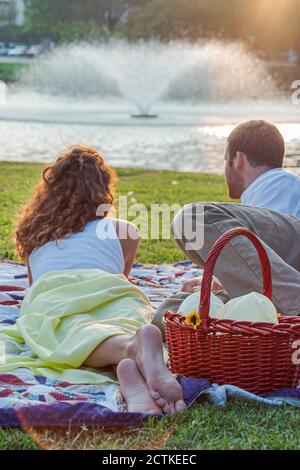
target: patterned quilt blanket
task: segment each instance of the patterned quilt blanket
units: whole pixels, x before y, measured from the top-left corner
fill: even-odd
[[[134,426],[145,419],[144,415],[128,413],[117,385],[109,384],[103,386],[89,385],[76,385],[63,382],[50,378],[35,376],[29,369],[19,369],[8,374],[0,375],[0,427],[14,427],[22,425],[33,426],[76,427],[82,425],[89,426],[93,425],[111,427]],[[134,265],[131,275],[132,282],[141,288],[149,297],[154,308],[170,295],[177,292],[185,280],[200,273],[198,269],[192,267],[190,262],[171,266]],[[26,269],[22,264],[2,261],[0,265],[0,325],[11,325],[15,323],[18,317],[20,308],[28,283]],[[194,380],[181,378],[186,402],[190,404],[205,390],[211,385],[205,380]],[[23,356],[30,356],[30,350],[24,346],[19,349],[19,354]]]
[[[47,377],[38,377],[26,369],[18,369],[8,374],[0,375],[0,426],[5,427],[31,426],[38,427],[61,427],[100,426],[112,428],[135,426],[145,420],[148,416],[140,414],[127,412],[117,385],[108,384],[103,386],[91,385],[76,385],[60,381]],[[154,308],[158,307],[160,303],[172,294],[178,292],[182,284],[188,279],[201,274],[200,270],[188,262],[172,265],[163,266],[135,264],[131,273],[131,280],[147,294]],[[179,378],[183,387],[185,401],[189,407],[201,395],[206,395],[214,404],[223,406],[229,397],[237,396],[274,405],[286,403],[300,407],[300,389],[284,390],[276,391],[266,398],[261,398],[230,385],[220,386],[212,384],[205,379],[195,379]],[[18,317],[21,303],[28,285],[28,281],[25,267],[21,264],[2,261],[0,265],[0,325],[9,325],[14,324]],[[19,349],[19,354],[23,356],[29,356],[30,352],[25,345]]]

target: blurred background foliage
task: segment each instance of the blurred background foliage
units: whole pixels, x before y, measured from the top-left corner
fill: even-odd
[[[99,40],[111,37],[124,37],[134,41],[153,38],[165,41],[180,39],[194,41],[200,38],[216,38],[232,40],[244,40],[252,47],[269,51],[293,49],[300,53],[300,0],[136,0],[26,0],[26,25],[22,27],[7,25],[2,27],[0,33],[2,40],[26,40],[30,42],[48,37],[58,42],[66,42],[76,40]]]

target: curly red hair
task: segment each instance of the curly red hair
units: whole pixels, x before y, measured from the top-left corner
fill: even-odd
[[[55,241],[72,233],[82,231],[88,222],[101,218],[97,214],[97,209],[102,205],[112,206],[115,201],[116,176],[113,170],[105,164],[103,156],[94,148],[75,146],[59,156],[56,162],[44,170],[42,180],[37,187],[31,200],[22,210],[15,233],[15,238],[17,253],[22,258],[28,257],[36,247],[40,247],[51,241]],[[108,210],[103,212],[103,216],[107,216]]]

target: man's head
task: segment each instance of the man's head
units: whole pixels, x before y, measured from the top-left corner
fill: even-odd
[[[240,198],[242,194],[253,181],[261,174],[271,169],[282,167],[285,150],[285,144],[282,136],[277,127],[272,124],[261,120],[256,121],[249,121],[240,125],[233,130],[228,139],[225,160],[226,160],[225,173],[227,183],[230,197],[235,198]]]

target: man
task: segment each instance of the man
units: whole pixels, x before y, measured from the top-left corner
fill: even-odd
[[[278,311],[285,315],[300,315],[300,178],[282,169],[285,150],[283,137],[275,126],[265,121],[251,121],[240,125],[229,135],[225,158],[225,173],[229,194],[234,199],[241,198],[242,204],[218,203],[197,203],[186,206],[177,214],[172,225],[173,236],[181,249],[198,265],[203,266],[214,242],[223,234],[230,229],[243,226],[251,230],[261,239],[271,262],[273,283],[273,301]],[[257,252],[246,237],[236,237],[224,248],[217,262],[215,273],[228,294],[227,299],[241,296],[253,291],[262,292],[261,268]],[[176,310],[187,294],[181,293],[176,297],[167,301],[158,312],[155,322],[158,326],[164,312],[171,307]],[[192,280],[183,287],[186,292],[194,291],[200,281]],[[198,235],[198,243],[190,236],[191,226],[194,234]],[[202,235],[203,243],[199,244]]]
[[[282,169],[285,150],[284,140],[278,129],[273,125],[264,121],[249,121],[237,127],[229,136],[227,146],[225,158],[226,163],[225,174],[230,197],[234,199],[241,199],[242,204],[263,208],[268,208],[275,211],[300,218],[300,177]]]

